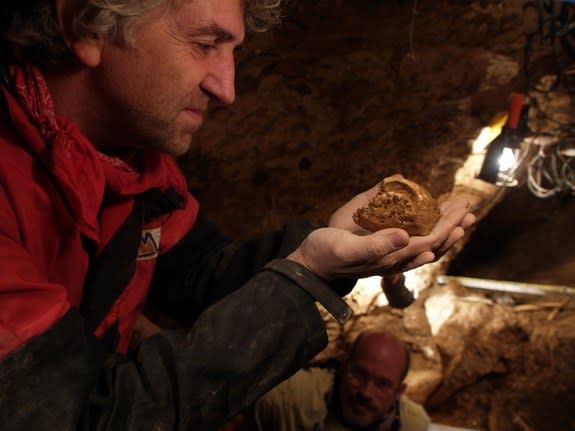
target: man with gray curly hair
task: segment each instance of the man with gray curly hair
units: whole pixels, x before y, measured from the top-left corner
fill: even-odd
[[[341,297],[350,291],[357,277],[400,272],[430,262],[448,250],[474,221],[465,202],[450,202],[432,233],[425,237],[411,237],[397,228],[368,234],[353,223],[352,213],[377,193],[377,185],[353,198],[332,216],[327,227],[316,229],[304,223],[292,224],[251,241],[233,241],[223,236],[206,218],[190,192],[174,158],[188,151],[211,100],[227,105],[234,101],[234,51],[244,40],[245,26],[260,31],[279,19],[279,0],[5,0],[0,7],[0,100],[0,256],[0,414],[3,430],[213,430],[300,368],[327,344],[324,324],[315,302],[319,302],[342,323],[351,312]],[[132,349],[129,342],[142,323],[141,314],[145,302],[174,319],[188,331],[159,331]]]

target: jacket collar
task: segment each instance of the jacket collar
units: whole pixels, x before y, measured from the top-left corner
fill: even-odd
[[[175,161],[170,156],[154,151],[135,151],[123,157],[113,157],[97,151],[91,142],[80,131],[76,124],[64,117],[56,114],[50,93],[40,70],[34,66],[21,66],[12,65],[0,68],[0,82],[8,81],[8,86],[2,85],[2,91],[16,131],[30,151],[34,153],[54,178],[74,215],[82,232],[98,243],[99,231],[98,215],[105,196],[131,197],[154,188],[165,190],[170,187],[182,194],[186,193],[185,181],[181,175],[175,175],[177,168]],[[125,162],[129,157],[130,163]]]

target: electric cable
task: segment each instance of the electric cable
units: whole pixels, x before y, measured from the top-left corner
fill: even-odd
[[[530,161],[527,167],[527,185],[530,191],[536,196],[540,198],[547,198],[562,192],[569,191],[575,195],[575,146],[573,140],[565,140],[542,145]]]
[[[567,191],[575,196],[575,124],[556,119],[540,105],[537,94],[550,95],[561,87],[567,91],[570,97],[575,97],[575,68],[573,64],[575,60],[575,5],[572,1],[540,0],[533,0],[525,3],[523,9],[524,13],[532,10],[537,14],[535,29],[526,33],[526,43],[524,49],[524,72],[529,88],[528,93],[531,107],[535,109],[539,118],[547,121],[554,129],[544,133],[535,131],[524,155],[531,154],[533,144],[539,147],[533,157],[527,162],[526,177],[527,188],[538,198],[548,198]],[[530,68],[535,62],[531,60],[537,48],[548,47],[555,74],[545,86],[534,83]]]

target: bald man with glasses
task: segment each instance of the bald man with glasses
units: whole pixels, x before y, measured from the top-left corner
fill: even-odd
[[[404,380],[410,365],[410,352],[406,345],[398,338],[386,332],[378,330],[371,330],[362,333],[356,338],[346,358],[335,373],[325,369],[313,368],[302,370],[269,392],[255,404],[253,411],[253,420],[260,431],[344,431],[348,430],[399,431],[421,431],[429,429],[430,419],[422,406],[408,399],[404,394],[406,386]]]

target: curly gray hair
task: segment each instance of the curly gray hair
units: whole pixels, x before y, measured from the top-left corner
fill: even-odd
[[[2,37],[0,44],[0,54],[6,60],[20,62],[31,62],[39,64],[59,63],[69,55],[69,51],[64,43],[56,17],[53,0],[3,0],[3,4],[0,8],[0,26]],[[79,37],[108,36],[121,46],[133,46],[134,31],[140,19],[155,8],[163,5],[172,8],[177,8],[183,0],[83,0],[74,18],[74,33]],[[260,32],[280,22],[281,6],[282,0],[243,0],[245,7],[245,22],[248,30]]]

